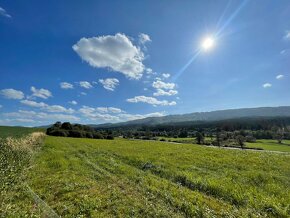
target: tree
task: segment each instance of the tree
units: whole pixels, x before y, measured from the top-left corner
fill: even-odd
[[[71,124],[69,123],[71,122],[65,122],[61,125],[61,129],[70,130],[74,129],[73,128]]]
[[[52,127],[56,128],[60,128],[61,127],[61,123],[62,122],[58,121],[54,124],[53,125]]]
[[[245,143],[244,143],[245,141],[245,137],[241,135],[237,135],[235,138],[236,141],[239,146],[243,149],[245,148]]]
[[[188,132],[186,130],[182,130],[179,134],[178,137],[181,138],[187,138],[188,136]]]
[[[281,128],[276,126],[272,128],[272,131],[273,139],[277,140],[278,143],[281,144],[284,137],[284,128]]]
[[[220,130],[221,129],[217,128],[216,133],[216,144],[219,148],[221,145],[221,141],[222,141],[221,137]]]
[[[197,144],[203,144],[204,142],[204,137],[201,132],[197,132],[196,134],[196,138]]]

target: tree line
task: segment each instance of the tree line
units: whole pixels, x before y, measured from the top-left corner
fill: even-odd
[[[78,124],[72,124],[69,122],[63,122],[65,123],[58,122],[54,123],[51,127],[47,128],[46,133],[47,135],[56,136],[68,137],[81,138],[103,139],[114,139],[114,137],[111,130],[96,130],[90,126]]]

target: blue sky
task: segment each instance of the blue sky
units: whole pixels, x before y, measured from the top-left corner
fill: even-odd
[[[11,1],[0,0],[0,125],[16,125],[35,126],[48,124],[58,120],[85,123],[96,123],[117,122],[146,117],[234,108],[290,105],[290,4],[289,0],[271,1],[235,1],[231,0],[221,1],[99,1],[92,0],[82,1],[38,1],[34,0],[24,1],[19,0]],[[204,40],[209,39],[213,41],[213,46],[207,49],[203,47]]]

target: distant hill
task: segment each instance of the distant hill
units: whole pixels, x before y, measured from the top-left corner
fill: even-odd
[[[168,124],[184,122],[201,121],[215,121],[233,119],[237,118],[264,117],[290,117],[290,106],[281,106],[279,107],[270,107],[248,108],[236,109],[220,110],[208,112],[198,112],[186,114],[178,115],[171,115],[159,117],[150,117],[142,119],[125,122],[117,123],[113,124],[109,123],[97,125],[90,125],[96,128],[111,128],[129,126],[139,126],[137,125],[151,126],[163,124]]]

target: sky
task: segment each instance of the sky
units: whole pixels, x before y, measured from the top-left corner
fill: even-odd
[[[0,125],[42,126],[58,121],[89,124],[110,123],[119,122],[148,117],[236,108],[275,106],[290,106],[290,2],[286,0],[273,1],[243,0],[155,1],[104,1],[88,0],[84,1],[64,0],[39,1],[35,0],[0,0]]]

